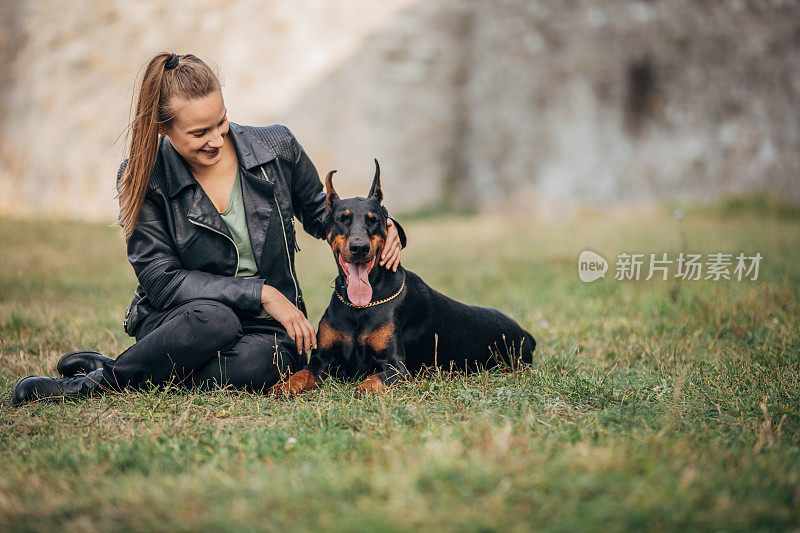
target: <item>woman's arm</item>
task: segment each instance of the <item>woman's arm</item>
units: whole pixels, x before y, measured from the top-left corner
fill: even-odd
[[[316,337],[313,327],[305,316],[275,288],[265,284],[265,280],[257,278],[243,278],[213,274],[197,270],[184,269],[174,249],[173,241],[166,230],[165,214],[158,206],[157,198],[145,197],[134,231],[127,242],[128,258],[140,283],[156,309],[166,309],[192,299],[211,299],[237,309],[255,314],[263,308],[284,326],[291,338],[295,340],[299,353],[307,352],[316,347]],[[124,162],[120,169],[120,177],[125,167]]]
[[[326,194],[315,167],[306,153],[292,135],[292,143],[297,151],[298,155],[293,168],[289,185],[291,192],[294,213],[301,222],[305,231],[316,238],[321,239],[325,237],[324,229],[324,223],[326,212]]]
[[[167,233],[164,214],[153,199],[145,198],[136,225],[131,236],[127,241],[128,258],[138,279],[153,305],[158,309],[166,309],[192,299],[212,299],[234,308],[253,313],[260,312],[262,297],[262,290],[265,280],[256,278],[243,278],[219,275],[201,271],[184,269],[175,251],[171,236]]]
[[[154,307],[161,310],[174,306],[189,300],[202,298],[216,300],[229,306],[254,313],[260,311],[264,280],[228,277],[200,271],[184,269],[174,249],[174,244],[166,229],[166,217],[163,211],[158,205],[158,196],[148,189],[132,233],[126,242],[128,259],[134,270],[136,276]],[[117,175],[117,190],[128,162],[127,158],[120,166]]]

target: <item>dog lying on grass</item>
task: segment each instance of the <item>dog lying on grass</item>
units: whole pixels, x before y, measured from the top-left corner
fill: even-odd
[[[367,198],[340,199],[332,186],[332,171],[326,176],[327,204],[326,234],[339,270],[331,300],[318,326],[318,348],[313,352],[306,367],[270,389],[274,396],[292,396],[317,387],[325,374],[346,380],[366,376],[355,392],[381,392],[399,379],[406,378],[425,367],[436,367],[469,371],[505,364],[513,367],[521,363],[530,364],[536,344],[532,335],[520,327],[514,320],[495,309],[468,305],[455,301],[429,287],[419,276],[401,266],[395,272],[374,266],[382,251],[387,233],[387,213],[381,204],[383,197],[380,181],[380,169],[376,159],[376,172]]]

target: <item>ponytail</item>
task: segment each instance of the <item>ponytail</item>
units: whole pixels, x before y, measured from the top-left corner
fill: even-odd
[[[179,55],[162,52],[152,58],[145,69],[136,101],[135,113],[129,125],[130,143],[128,153],[128,161],[118,185],[120,207],[119,222],[126,240],[133,233],[146,193],[150,176],[158,153],[159,125],[168,126],[174,117],[172,103],[176,98],[193,99],[202,97],[221,88],[217,76],[202,60],[191,54]]]

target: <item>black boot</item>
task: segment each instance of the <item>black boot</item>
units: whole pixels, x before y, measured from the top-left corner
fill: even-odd
[[[79,350],[67,354],[61,357],[57,364],[57,371],[61,376],[70,377],[87,374],[102,367],[104,362],[109,363],[114,362],[111,358],[104,356],[98,352],[90,350]]]
[[[11,405],[19,405],[38,400],[59,400],[63,398],[75,398],[86,397],[103,390],[103,368],[92,371],[84,376],[60,378],[29,376],[20,380],[13,389],[11,396]]]

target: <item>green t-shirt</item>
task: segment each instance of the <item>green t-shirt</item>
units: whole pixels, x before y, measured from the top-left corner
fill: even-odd
[[[230,232],[238,252],[238,267],[235,276],[245,278],[255,278],[258,274],[257,267],[251,244],[245,213],[241,185],[241,169],[237,167],[237,173],[225,211],[220,214]],[[257,318],[264,318],[270,316],[262,309]]]

